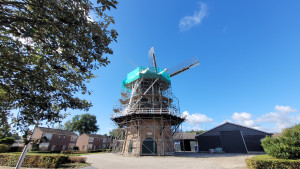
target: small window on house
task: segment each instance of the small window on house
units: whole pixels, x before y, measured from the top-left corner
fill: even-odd
[[[88,148],[89,150],[93,149],[93,144],[88,144]]]
[[[85,149],[85,145],[83,145],[82,148],[83,151]]]
[[[77,137],[78,136],[71,136],[71,141],[76,141]]]
[[[106,143],[107,142],[107,138],[104,138],[103,141],[103,143]]]
[[[89,139],[89,142],[93,142],[94,140],[93,136],[92,138],[91,136]]]
[[[52,138],[52,134],[44,133],[43,135],[49,140],[53,139]]]
[[[62,137],[65,138],[65,136]]]
[[[60,136],[57,137],[60,138]]]

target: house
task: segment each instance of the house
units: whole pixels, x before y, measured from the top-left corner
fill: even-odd
[[[199,152],[203,151],[207,152],[210,149],[214,149],[218,147],[222,148],[226,153],[244,153],[264,151],[261,145],[261,140],[267,136],[271,136],[271,133],[269,133],[252,128],[247,127],[240,125],[228,122],[220,125],[202,134],[195,136],[198,143]]]
[[[73,149],[76,143],[78,135],[72,131],[57,129],[41,127],[36,127],[33,134],[33,140],[37,140],[39,144],[39,150],[42,151],[59,151]]]
[[[190,151],[195,152],[196,140],[195,138],[196,134],[197,133],[192,133],[176,132],[173,137],[175,149],[175,151]]]
[[[24,142],[24,140],[15,140],[15,141],[10,147],[10,151],[15,152],[22,152],[23,149],[25,145]]]
[[[107,142],[107,138],[101,135],[95,134],[87,134],[85,133],[81,135],[78,138],[76,145],[77,146],[79,147],[79,150],[86,151],[91,150],[95,150],[106,149],[108,147]]]

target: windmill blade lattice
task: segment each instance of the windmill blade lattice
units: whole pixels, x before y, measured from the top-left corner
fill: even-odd
[[[174,67],[173,67],[167,71],[170,75],[170,77],[172,77],[181,73],[187,70],[195,67],[199,65],[201,63],[199,62],[197,57],[195,57],[193,58],[188,60]]]

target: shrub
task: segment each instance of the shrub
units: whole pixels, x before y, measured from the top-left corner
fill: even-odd
[[[15,139],[11,137],[5,137],[7,138],[0,139],[0,144],[5,144],[10,146],[11,145],[15,142]]]
[[[278,158],[287,159],[300,159],[300,124],[297,125],[284,131],[281,136],[275,138],[273,137],[266,137],[266,138],[262,140],[262,145],[266,153],[271,156]]]
[[[69,162],[68,156],[62,155],[26,155],[26,156],[22,164],[22,167],[27,167],[46,168],[54,168],[58,167],[63,164]],[[0,154],[0,165],[5,166],[16,166],[20,156],[20,154]]]
[[[0,153],[8,152],[10,148],[9,147],[8,145],[4,144],[0,144]]]
[[[281,159],[279,159],[266,155],[259,155],[251,158],[245,159],[246,164],[248,169],[295,169],[300,168],[300,160]]]
[[[86,162],[86,158],[84,157],[73,156],[69,156],[69,162],[72,163],[85,163]]]
[[[30,151],[39,151],[40,149],[39,148],[39,144],[33,143]]]
[[[74,150],[79,150],[79,147],[78,146],[74,146],[73,149]]]

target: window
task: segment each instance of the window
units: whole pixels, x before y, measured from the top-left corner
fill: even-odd
[[[107,138],[104,138],[103,141],[103,143],[106,143],[107,142]]]
[[[89,139],[89,142],[93,142],[94,140],[93,136],[92,138],[91,136]]]
[[[77,136],[71,136],[71,141],[76,141],[77,140]]]
[[[50,143],[40,143],[39,146],[39,148],[48,148],[49,144]]]
[[[58,136],[59,139],[61,136]]]
[[[93,148],[93,144],[88,144],[88,149],[91,150]]]
[[[65,136],[62,137],[65,138]]]
[[[106,148],[106,144],[102,144],[102,149],[105,149]]]
[[[44,136],[49,140],[53,139],[52,138],[52,134],[44,133]]]
[[[83,145],[82,148],[83,151],[85,149],[85,145]]]

